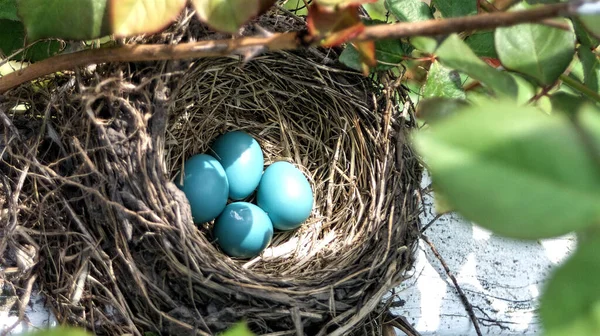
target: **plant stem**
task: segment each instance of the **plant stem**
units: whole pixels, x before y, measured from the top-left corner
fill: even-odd
[[[560,78],[564,83],[573,89],[582,93],[587,96],[591,99],[595,101],[600,103],[600,96],[596,91],[592,90],[579,81],[568,76],[569,75],[561,74]]]
[[[256,54],[252,51],[295,49],[311,46],[318,46],[322,37],[310,36],[302,32],[274,33],[266,37],[254,37],[185,43],[174,45],[127,45],[118,47],[87,50],[55,56],[36,63],[0,78],[0,94],[31,80],[57,72],[97,63],[171,60],[223,56],[235,54]],[[466,31],[478,30],[515,25],[520,23],[533,22],[568,14],[568,3],[559,3],[522,11],[486,13],[473,16],[405,23],[385,24],[367,27],[349,42],[420,36],[437,36]]]

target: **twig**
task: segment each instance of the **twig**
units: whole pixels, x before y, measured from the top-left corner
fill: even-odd
[[[600,102],[600,95],[583,84],[575,79],[572,78],[567,75],[564,74],[560,76],[560,80],[561,80],[567,85],[573,89],[574,89],[584,94],[590,98],[597,102]]]
[[[303,47],[319,45],[320,38],[307,36],[305,32],[276,33],[266,37],[248,37],[236,39],[205,41],[172,45],[127,45],[116,47],[87,50],[66,54],[61,54],[33,64],[0,78],[0,94],[24,83],[49,74],[92,64],[111,62],[125,62],[171,60],[223,56],[235,54],[243,54],[250,49],[260,47],[269,50],[297,49]],[[407,37],[414,36],[435,36],[459,32],[493,28],[513,25],[528,22],[534,22],[563,15],[568,13],[568,4],[562,4],[545,5],[538,8],[520,11],[487,13],[473,16],[407,23],[385,24],[366,27],[362,33],[355,37],[352,41],[360,41]]]
[[[433,224],[441,217],[445,214],[437,214],[430,222],[421,228],[420,232],[421,234],[423,233]]]
[[[19,301],[19,308],[18,317],[16,321],[12,325],[8,327],[3,331],[1,335],[4,336],[11,334],[12,330],[14,330],[23,320],[25,316],[25,311],[29,303],[32,292],[33,286],[37,278],[37,274],[33,274],[28,280],[25,287],[24,292],[21,297]]]
[[[388,319],[386,322],[405,333],[408,336],[421,336],[421,335],[407,320],[404,316],[397,316],[393,314],[388,312]]]
[[[446,263],[433,244],[426,235],[422,234],[420,236],[423,241],[428,245],[433,253],[442,265],[446,273],[453,283],[454,286],[457,291],[462,303],[470,318],[474,326],[476,332],[478,336],[482,336],[482,335],[477,318],[473,310],[473,307],[459,285],[458,282]]]

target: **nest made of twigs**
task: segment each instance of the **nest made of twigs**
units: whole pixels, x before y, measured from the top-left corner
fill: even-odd
[[[56,76],[41,87],[33,83],[9,92],[0,104],[3,133],[2,177],[5,227],[0,251],[24,281],[36,277],[59,320],[85,326],[97,334],[142,334],[147,331],[164,334],[213,334],[245,319],[258,334],[297,335],[335,335],[377,333],[385,316],[384,295],[403,280],[411,264],[418,223],[419,166],[407,144],[405,134],[414,127],[413,109],[397,78],[381,73],[376,81],[338,65],[336,51],[311,49],[292,52],[269,52],[245,64],[237,56],[187,61],[105,65]],[[266,165],[282,159],[294,163],[307,175],[316,197],[312,217],[298,230],[276,234],[271,246],[260,256],[251,260],[233,260],[221,252],[211,241],[210,225],[194,226],[186,198],[171,181],[189,156],[206,151],[213,138],[229,130],[243,130],[254,136],[263,148]],[[163,41],[180,41],[206,37],[191,15],[184,15]],[[33,250],[30,267],[16,266],[15,250]],[[263,22],[289,22],[289,17],[271,13]]]

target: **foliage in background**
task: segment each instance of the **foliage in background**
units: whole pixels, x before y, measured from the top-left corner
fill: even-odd
[[[463,17],[501,10],[518,11],[561,1],[459,0],[314,0],[307,6],[303,0],[288,0],[282,5],[298,15],[307,15],[309,33],[327,46],[346,45],[339,60],[349,67],[367,74],[385,70],[404,74],[406,87],[412,91],[422,129],[413,134],[413,142],[432,175],[436,194],[444,196],[443,203],[480,225],[504,236],[520,239],[539,239],[577,232],[580,238],[577,251],[549,278],[541,301],[540,314],[547,335],[600,335],[600,258],[596,252],[600,237],[600,66],[598,45],[600,36],[600,5],[596,2],[572,2],[580,15],[483,31],[471,31],[432,38],[420,36],[355,43],[346,43],[372,25]],[[0,51],[8,56],[30,43],[35,43],[11,60],[37,61],[63,51],[62,41],[88,41],[104,37],[109,39],[158,32],[174,20],[188,2],[182,0],[0,0]],[[198,17],[211,28],[235,35],[240,27],[275,4],[276,0],[192,0]],[[246,325],[239,325],[225,335],[249,335]]]

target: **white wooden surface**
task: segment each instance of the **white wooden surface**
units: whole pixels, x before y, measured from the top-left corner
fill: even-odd
[[[562,261],[574,247],[574,238],[570,236],[537,242],[520,242],[499,237],[475,226],[452,213],[439,219],[425,232],[457,278],[461,287],[474,307],[484,335],[540,335],[540,329],[535,312],[536,303],[543,285],[543,280],[551,269]],[[474,335],[474,329],[450,280],[429,247],[421,242],[413,277],[396,289],[399,303],[404,305],[395,309],[396,314],[405,316],[422,335]],[[27,311],[27,320],[14,330],[13,336],[36,327],[46,327],[56,325],[56,320],[44,307],[41,297],[34,297]],[[0,307],[0,332],[16,320],[15,316]],[[429,223],[435,216],[432,204],[432,197],[425,198],[427,206],[422,217],[422,223]],[[426,175],[423,186],[430,184]]]
[[[481,328],[484,335],[539,335],[541,331],[536,315],[536,303],[543,288],[543,281],[554,266],[562,262],[576,245],[573,235],[549,240],[529,242],[506,239],[473,225],[456,214],[448,214],[438,219],[425,233],[443,258],[473,306]],[[405,301],[404,305],[395,309],[396,314],[405,316],[422,335],[475,335],[475,331],[451,281],[428,245],[421,242],[413,278],[407,281],[398,289],[398,300]],[[426,209],[421,219],[426,224],[435,218],[431,196],[425,197]],[[426,175],[423,181],[424,188],[431,182]],[[398,335],[405,334],[398,331]]]

